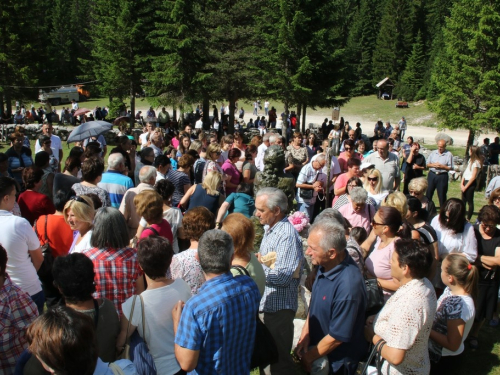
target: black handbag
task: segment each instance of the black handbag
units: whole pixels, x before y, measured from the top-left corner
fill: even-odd
[[[279,359],[279,355],[275,340],[268,329],[260,319],[257,312],[256,319],[256,330],[255,341],[251,361],[251,365],[250,369],[258,368],[264,368],[272,364],[277,363]],[[230,268],[237,270],[242,275],[251,276],[245,268],[236,264]]]
[[[381,340],[374,345],[366,362],[359,362],[358,367],[354,375],[366,375],[368,368],[375,359],[375,366],[377,370],[377,375],[382,375],[382,366],[385,359],[381,356],[381,352],[382,348],[385,344],[385,340]]]
[[[46,285],[52,285],[53,281],[52,269],[54,261],[54,257],[53,256],[51,247],[50,247],[47,235],[47,225],[48,217],[49,216],[45,215],[45,233],[44,237],[45,243],[41,247],[42,253],[44,259],[37,273],[38,277],[39,277],[40,281]],[[38,219],[34,225],[35,232],[38,237],[37,227]]]
[[[372,279],[367,277],[364,271],[363,275],[367,297],[367,302],[365,312],[366,317],[377,314],[383,307],[385,303],[384,297],[383,290],[381,286],[376,278]],[[360,259],[363,259],[362,255],[357,248],[353,248],[358,252]]]
[[[300,192],[299,195],[302,199],[307,200],[309,200],[313,198],[314,188],[312,189],[304,189],[300,188]],[[317,181],[318,175],[321,173],[317,173],[315,178],[313,182],[312,183],[304,182],[302,184],[311,186]]]

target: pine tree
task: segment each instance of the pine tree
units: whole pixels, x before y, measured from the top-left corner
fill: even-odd
[[[444,29],[444,51],[437,61],[437,67],[432,78],[438,94],[438,99],[431,103],[431,107],[443,121],[442,126],[449,129],[464,128],[469,130],[468,147],[473,144],[474,138],[484,129],[498,129],[500,125],[500,4],[496,1],[462,0],[456,2],[453,7],[449,18]]]
[[[414,13],[413,2],[409,0],[386,0],[384,11],[381,21],[381,26],[377,37],[376,48],[373,54],[373,83],[376,83],[385,77],[389,77],[395,81],[399,79],[401,74],[404,69],[413,41]]]
[[[405,71],[403,72],[397,92],[398,96],[402,96],[406,100],[413,101],[411,100],[419,99],[418,94],[423,85],[423,81],[426,69],[426,57],[424,53],[423,43],[420,31],[413,45],[413,47],[411,55],[406,65]]]
[[[351,72],[352,73],[351,80],[354,84],[351,94],[354,96],[371,94],[374,90],[372,68],[372,63],[378,31],[380,27],[381,2],[376,0],[362,0],[359,11],[354,19],[354,22],[350,31],[347,46],[349,60],[352,67]]]

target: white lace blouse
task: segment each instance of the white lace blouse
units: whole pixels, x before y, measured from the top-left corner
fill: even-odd
[[[394,375],[398,374],[411,375],[427,375],[430,370],[430,363],[428,349],[428,342],[437,306],[436,296],[432,285],[429,280],[425,279],[415,279],[400,287],[387,302],[374,321],[374,332],[384,339],[389,347],[406,350],[403,362],[399,366],[390,365],[384,360],[382,373]]]

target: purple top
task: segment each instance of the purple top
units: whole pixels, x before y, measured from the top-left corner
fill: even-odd
[[[231,163],[229,159],[227,159],[222,166],[222,169],[227,176],[228,174],[231,178],[228,180],[233,184],[239,185],[241,178],[241,174],[235,166]],[[236,192],[236,188],[231,188],[226,185],[226,194],[227,196],[232,193]]]

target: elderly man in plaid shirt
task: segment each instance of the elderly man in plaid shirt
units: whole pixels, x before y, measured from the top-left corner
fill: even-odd
[[[244,275],[235,277],[230,272],[232,258],[234,253],[233,240],[229,234],[220,230],[209,230],[199,239],[198,254],[201,267],[205,273],[206,281],[195,296],[188,300],[183,308],[184,303],[180,300],[172,311],[173,323],[175,338],[175,353],[177,360],[184,371],[190,371],[194,374],[250,374],[251,358],[255,338],[256,326],[256,317],[260,296],[256,283],[249,277]]]
[[[30,296],[13,283],[6,272],[7,256],[6,250],[0,244],[0,354],[0,374],[10,375],[14,373],[15,365],[19,357],[28,344],[25,338],[26,329],[38,317],[38,310],[36,304],[31,300]]]
[[[260,305],[261,318],[273,336],[277,345],[279,354],[279,362],[263,370],[267,374],[295,374],[296,369],[290,354],[292,346],[294,328],[293,321],[298,305],[298,288],[303,258],[303,250],[301,238],[287,218],[288,202],[286,195],[280,190],[276,188],[263,188],[258,191],[255,202],[257,216],[265,227],[265,234],[261,243],[260,252],[257,256],[262,263],[262,257],[276,254],[275,261],[273,269],[263,264],[266,280],[265,290]]]

